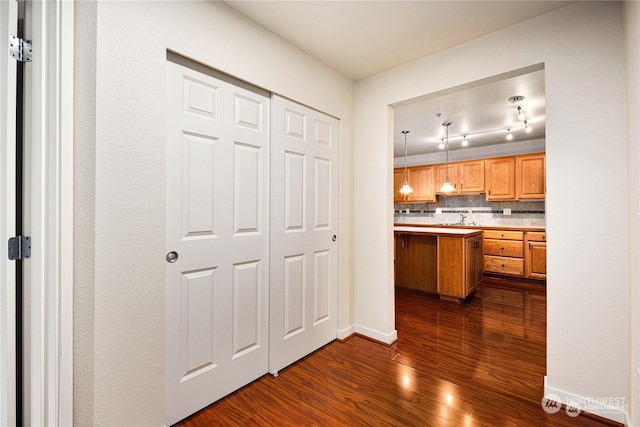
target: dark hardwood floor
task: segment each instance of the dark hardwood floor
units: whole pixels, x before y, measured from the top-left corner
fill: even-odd
[[[393,346],[386,346],[356,335],[344,342],[333,342],[280,372],[277,379],[268,374],[179,423],[180,426],[517,426],[605,426],[604,421],[581,415],[573,419],[562,410],[555,414],[547,414],[541,407],[545,361],[546,302],[544,295],[522,292],[522,308],[475,298],[460,305],[440,301],[433,297],[402,290],[396,290],[396,327],[399,339]]]

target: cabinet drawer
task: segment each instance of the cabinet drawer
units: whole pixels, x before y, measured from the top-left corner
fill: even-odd
[[[544,232],[527,232],[526,235],[526,240],[531,241],[546,242],[546,233]]]
[[[524,260],[521,258],[513,258],[485,255],[484,258],[484,272],[490,272],[506,274],[522,276],[524,275]]]
[[[484,247],[484,255],[491,255],[507,257],[523,258],[523,243],[519,241],[509,241],[501,240],[485,239],[483,247]]]
[[[512,240],[516,240],[523,241],[523,231],[512,231],[490,230],[485,230],[483,233],[483,237],[486,239]]]

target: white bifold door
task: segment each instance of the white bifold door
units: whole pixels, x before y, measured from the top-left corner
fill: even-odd
[[[268,368],[269,264],[269,181],[270,103],[268,97],[239,87],[203,72],[168,61],[167,162],[167,292],[166,296],[167,384],[166,418],[169,425],[204,407],[266,373]]]
[[[270,275],[271,292],[270,352],[269,371],[274,374],[284,367],[312,352],[336,338],[337,324],[337,249],[338,193],[338,154],[339,120],[275,95],[272,98],[272,179]]]
[[[167,63],[166,349],[166,423],[170,425],[199,410],[268,372],[274,373],[336,338],[337,324],[337,248],[338,120],[242,83],[200,65],[170,54]]]

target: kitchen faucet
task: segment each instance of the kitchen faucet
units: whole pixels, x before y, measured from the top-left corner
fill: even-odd
[[[466,216],[462,213],[460,213],[460,219],[459,223],[460,225],[464,225],[464,220],[468,217]]]

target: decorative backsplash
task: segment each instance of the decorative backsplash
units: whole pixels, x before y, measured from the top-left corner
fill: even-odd
[[[487,201],[484,195],[463,196],[459,195],[453,196],[446,196],[440,195],[438,202],[418,203],[395,203],[394,208],[394,222],[399,223],[448,224],[458,224],[464,215],[464,225],[497,226],[526,226],[545,227],[545,201],[509,201],[503,202]]]

